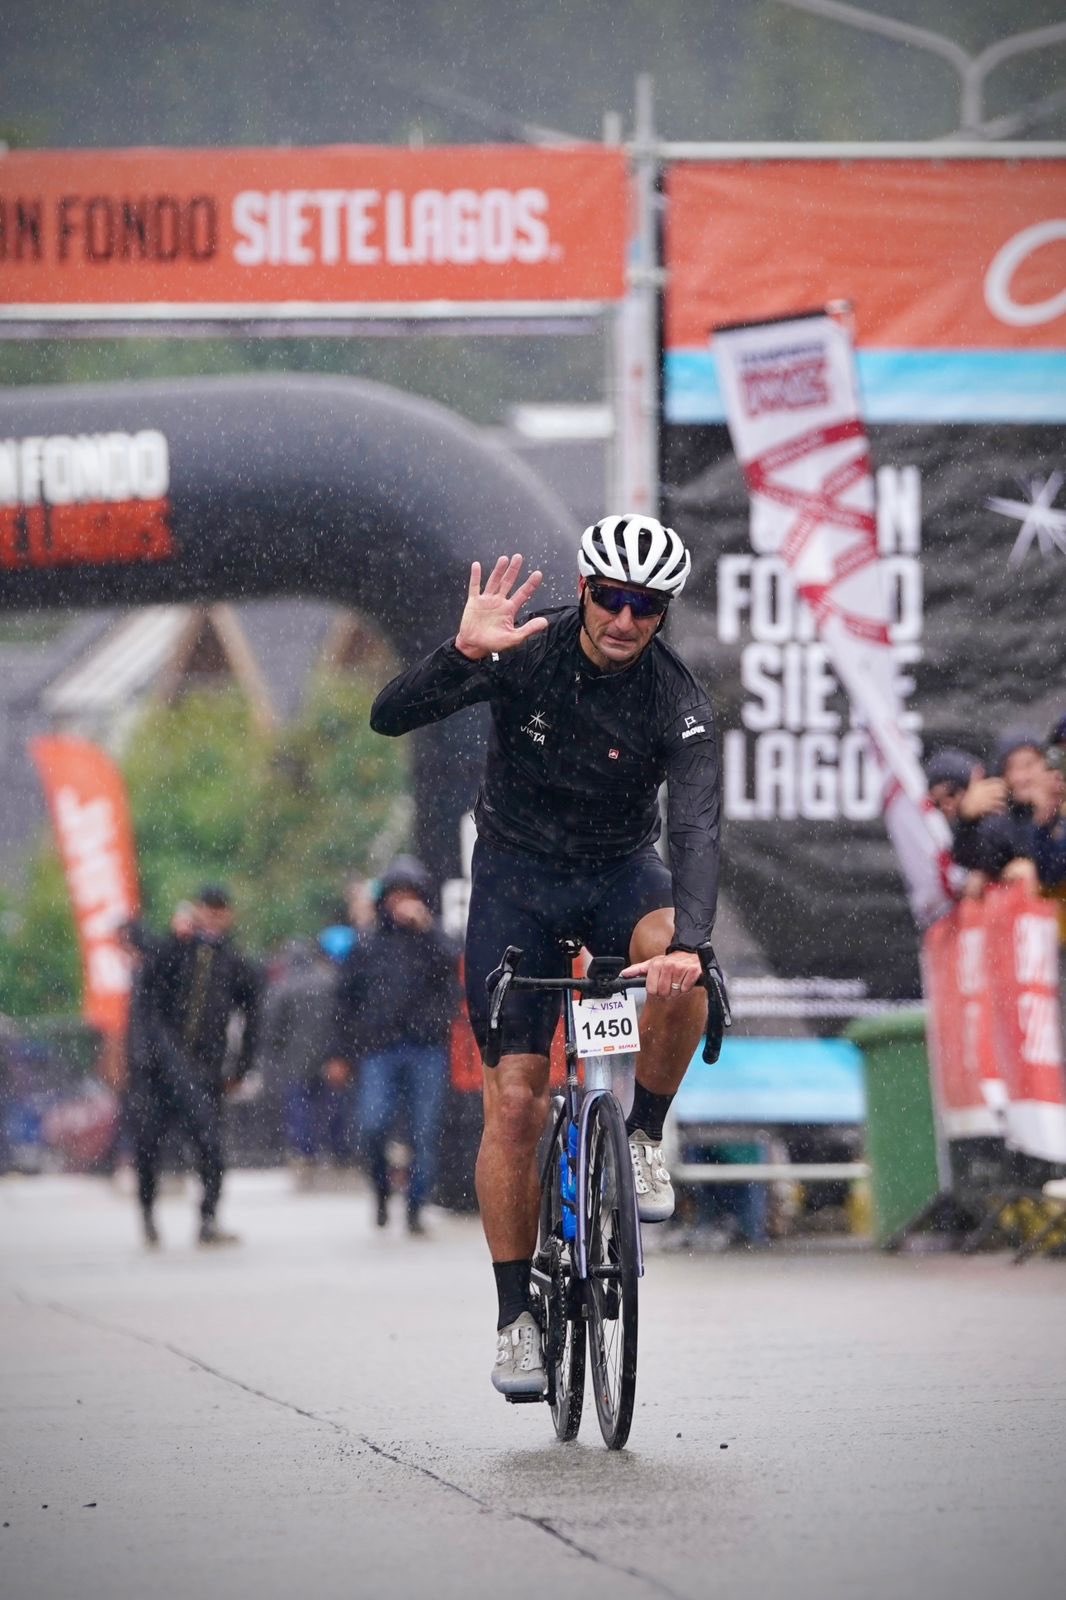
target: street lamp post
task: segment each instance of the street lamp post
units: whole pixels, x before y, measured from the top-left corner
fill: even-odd
[[[954,67],[960,78],[960,124],[957,134],[981,137],[995,136],[996,125],[984,121],[984,86],[988,75],[1005,61],[1020,54],[1066,42],[1066,21],[1020,33],[999,41],[973,56],[956,42],[932,30],[870,12],[840,0],[777,0],[782,4],[809,14],[894,40],[938,55]]]

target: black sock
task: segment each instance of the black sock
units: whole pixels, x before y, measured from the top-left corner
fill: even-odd
[[[510,1324],[525,1311],[530,1309],[530,1287],[531,1262],[529,1258],[493,1263],[499,1304],[498,1330]]]
[[[648,1135],[649,1139],[659,1141],[662,1137],[664,1120],[674,1098],[673,1094],[662,1095],[652,1093],[637,1080],[635,1084],[632,1110],[626,1120],[626,1132],[630,1135],[639,1130]]]

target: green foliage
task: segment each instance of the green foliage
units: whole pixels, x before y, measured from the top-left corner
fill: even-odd
[[[223,881],[232,888],[237,905],[242,943],[262,954],[287,938],[312,935],[343,912],[343,882],[352,869],[381,866],[380,853],[400,847],[396,818],[405,816],[406,763],[401,743],[374,736],[367,721],[373,692],[356,674],[324,674],[314,685],[301,718],[275,734],[257,728],[244,698],[236,690],[190,693],[174,706],[156,706],[139,722],[124,765],[137,841],[145,916],[155,927],[165,926],[176,903],[191,896],[205,881]],[[76,935],[60,863],[51,847],[42,849],[32,866],[25,895],[17,905],[0,903],[0,1011],[27,1017],[76,1010],[81,996]]]
[[[61,862],[53,846],[42,847],[31,864],[25,890],[17,905],[10,898],[0,902],[0,1011],[16,1017],[75,1012],[80,1002],[80,964],[73,916]]]
[[[255,830],[249,830],[240,853],[242,920],[249,936],[259,948],[271,947],[283,938],[312,933],[337,916],[343,881],[353,869],[382,864],[374,858],[374,845],[389,828],[406,788],[405,752],[398,743],[375,736],[369,729],[370,688],[358,678],[325,673],[316,683],[303,716],[274,743],[261,772]]]
[[[276,734],[257,729],[246,702],[237,691],[191,693],[173,707],[157,707],[139,727],[125,765],[139,853],[146,915],[158,924],[166,922],[177,900],[189,897],[203,881],[224,880],[235,894],[244,939],[262,951],[289,937],[311,934],[339,913],[345,874],[364,863],[403,793],[406,776],[403,753],[395,743],[378,738],[369,730],[370,689],[355,675],[325,674],[315,684],[300,719]]]
[[[335,374],[370,380],[433,399],[482,424],[497,422],[509,404],[527,401],[596,401],[601,397],[605,379],[605,354],[601,334],[588,335],[447,337],[418,334],[385,338],[307,339],[134,339],[0,342],[0,383],[6,387],[47,383],[111,382],[138,379],[283,372]]]
[[[145,916],[165,919],[177,900],[189,897],[201,882],[229,879],[259,821],[260,799],[269,746],[266,737],[256,730],[244,698],[235,690],[190,693],[173,706],[157,705],[139,723],[124,764],[137,842]]]

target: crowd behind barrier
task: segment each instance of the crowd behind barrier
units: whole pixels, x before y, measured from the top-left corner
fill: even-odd
[[[987,764],[975,753],[950,747],[934,752],[925,766],[930,801],[944,816],[952,830],[952,861],[949,876],[955,898],[979,900],[993,887],[1018,883],[1024,891],[1058,902],[1061,936],[1066,940],[1066,712],[1057,719],[1045,738],[1032,728],[1014,727],[1003,732]]]
[[[1066,965],[1061,952],[1066,939],[1066,713],[1041,737],[1034,728],[1010,728],[1000,738],[987,765],[974,753],[957,749],[936,750],[925,766],[931,802],[943,813],[953,830],[949,877],[955,908],[928,929],[923,940],[923,978],[927,1007],[927,1035],[939,1148],[941,1192],[913,1221],[914,1230],[929,1222],[957,1233],[965,1244],[1017,1227],[1020,1201],[1036,1202],[1056,1193],[1066,1169],[1066,1078],[1063,1065]]]
[[[974,753],[952,748],[937,750],[926,763],[930,802],[943,813],[953,832],[948,878],[957,903],[955,911],[930,930],[924,942],[926,991],[933,1008],[935,1055],[945,1122],[954,1133],[988,1132],[997,1113],[1002,1130],[1006,1096],[1014,1106],[1024,1103],[1032,1087],[1027,1078],[1043,1072],[1042,1093],[1058,1092],[1061,1075],[1064,964],[1060,951],[1066,940],[1066,712],[1042,738],[1033,728],[1013,727],[1002,734],[987,765]],[[1006,1090],[977,1092],[980,1084],[1006,1084]]]

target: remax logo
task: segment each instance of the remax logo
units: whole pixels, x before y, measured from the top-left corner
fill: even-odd
[[[742,358],[739,375],[744,408],[752,419],[768,412],[783,411],[789,412],[828,404],[829,386],[826,349],[820,343],[745,354]]]

